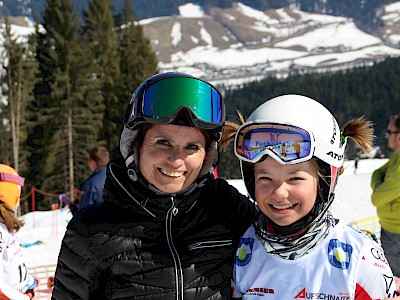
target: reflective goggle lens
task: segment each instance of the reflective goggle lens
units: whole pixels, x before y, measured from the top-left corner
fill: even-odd
[[[251,123],[240,128],[236,135],[235,142],[235,154],[241,159],[245,161],[254,163],[258,161],[266,154],[283,163],[295,163],[309,159],[312,155],[312,140],[309,133],[305,130],[294,126],[288,125],[269,123]]]
[[[170,77],[156,82],[147,88],[144,95],[143,104],[143,115],[156,119],[163,119],[172,117],[177,110],[181,107],[187,107],[192,111],[198,120],[210,123],[218,123],[223,122],[223,105],[221,96],[217,90],[207,83],[194,78]],[[164,102],[159,100],[164,98]]]

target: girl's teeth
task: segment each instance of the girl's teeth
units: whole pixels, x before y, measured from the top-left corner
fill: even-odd
[[[294,205],[277,206],[273,205],[274,208],[279,209],[285,209],[290,208]]]

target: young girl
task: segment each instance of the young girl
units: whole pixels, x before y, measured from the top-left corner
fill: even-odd
[[[0,164],[0,299],[25,300],[32,299],[34,295],[33,289],[36,284],[36,280],[29,274],[26,266],[22,258],[20,245],[15,234],[23,224],[16,216],[14,210],[19,205],[21,189],[24,183],[24,178],[20,177],[16,171],[8,165]]]
[[[334,218],[328,209],[334,199],[334,191],[343,163],[347,138],[352,138],[364,152],[371,148],[373,136],[372,123],[360,118],[348,122],[341,131],[334,117],[324,106],[309,98],[297,95],[284,95],[267,101],[256,109],[245,123],[236,130],[234,146],[235,154],[240,160],[242,175],[248,192],[257,203],[257,216],[254,223],[242,237],[237,250],[233,278],[233,298],[254,299],[380,299],[396,296],[396,287],[391,269],[380,246],[366,235]],[[232,133],[234,124],[229,123],[226,130]]]

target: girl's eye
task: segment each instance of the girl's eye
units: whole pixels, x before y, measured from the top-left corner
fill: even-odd
[[[270,180],[270,178],[266,176],[259,176],[261,177],[256,177],[257,179],[257,181],[265,182]]]

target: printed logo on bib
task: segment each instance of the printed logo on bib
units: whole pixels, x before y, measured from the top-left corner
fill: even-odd
[[[243,266],[247,265],[250,261],[252,257],[252,252],[253,248],[254,240],[253,238],[241,238],[240,242],[239,243],[238,249],[236,253],[235,264],[239,266]]]
[[[340,268],[344,270],[348,268],[350,264],[351,255],[352,255],[353,248],[350,244],[343,243],[336,239],[332,239],[329,243],[328,248],[328,258],[330,263],[335,267]]]
[[[275,294],[274,289],[268,288],[250,288],[246,291],[246,295],[253,296],[259,296],[263,297],[267,295],[265,294]]]
[[[304,286],[299,286],[294,289],[292,294],[294,299],[324,299],[343,300],[347,300],[351,299],[351,298],[347,292],[341,292],[337,295],[330,294],[321,292],[308,292]]]

